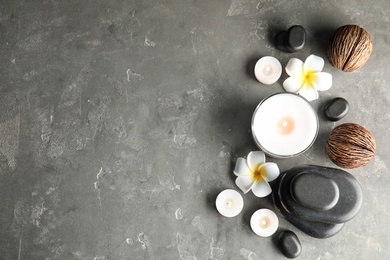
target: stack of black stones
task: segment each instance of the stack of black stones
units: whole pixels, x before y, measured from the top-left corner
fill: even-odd
[[[361,207],[363,198],[361,186],[357,180],[350,174],[344,170],[333,168],[314,165],[300,165],[289,170],[281,174],[278,182],[274,184],[272,195],[275,207],[279,214],[302,231],[308,235],[317,238],[327,238],[336,235],[343,227],[345,222],[349,221],[357,214]],[[300,242],[295,233],[289,230],[285,230],[279,234],[278,240],[280,249],[285,256],[289,258],[295,258],[299,256],[302,250]]]
[[[279,211],[287,220],[307,234],[316,238],[326,238],[336,235],[342,228],[344,223],[352,219],[358,212],[362,204],[363,194],[359,182],[349,173],[340,169],[310,165],[303,165],[290,169],[282,174],[280,180],[278,187],[273,193],[274,204]]]

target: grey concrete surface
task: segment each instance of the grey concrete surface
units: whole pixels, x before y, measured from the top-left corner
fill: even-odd
[[[315,1],[251,0],[206,1],[190,0],[137,1],[107,0],[64,1],[56,0],[1,0],[0,9],[0,259],[8,260],[63,259],[107,260],[116,259],[285,259],[276,246],[274,238],[258,238],[249,227],[250,216],[257,208],[272,207],[270,198],[257,199],[252,193],[244,194],[244,211],[235,218],[224,218],[214,209],[217,193],[227,188],[237,189],[232,171],[237,158],[257,149],[251,137],[250,124],[253,109],[267,95],[282,91],[282,82],[287,76],[285,72],[277,83],[267,86],[258,83],[253,76],[254,61],[265,55],[271,55],[279,59],[284,67],[292,56],[303,60],[311,53],[324,58],[329,37],[337,27],[347,24],[356,24],[365,28],[373,38],[373,53],[364,67],[353,73],[339,72],[326,61],[324,71],[332,73],[334,82],[330,90],[320,93],[320,98],[312,103],[320,117],[320,132],[314,146],[303,155],[289,159],[266,159],[278,164],[282,171],[304,163],[336,167],[327,156],[324,147],[329,132],[337,125],[347,122],[359,123],[373,134],[377,143],[377,152],[372,162],[365,167],[348,171],[360,181],[364,195],[364,202],[360,212],[337,236],[322,240],[309,237],[281,218],[280,230],[291,229],[299,236],[303,249],[300,259],[390,259],[390,191],[390,151],[389,74],[390,55],[390,2],[386,0]],[[277,32],[295,24],[302,24],[309,34],[304,50],[294,54],[287,54],[275,49],[271,40]],[[351,112],[338,123],[326,121],[321,111],[325,102],[337,96],[345,97],[351,104]]]

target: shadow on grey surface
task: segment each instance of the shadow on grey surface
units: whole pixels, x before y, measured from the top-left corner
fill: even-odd
[[[276,50],[276,47],[275,38],[278,33],[282,31],[287,31],[288,29],[291,25],[286,25],[283,23],[279,21],[277,21],[274,25],[270,25],[267,31],[267,33],[266,37],[268,42],[272,44],[272,45]]]
[[[249,104],[244,102],[238,97],[233,97],[225,100],[223,107],[218,107],[213,114],[211,119],[213,123],[211,127],[218,138],[224,145],[229,147],[232,154],[231,155],[234,161],[231,166],[234,168],[235,158],[239,157],[246,156],[248,152],[256,148],[251,135],[251,124],[252,116],[257,104]]]
[[[281,248],[279,242],[279,237],[282,232],[286,230],[284,229],[279,228],[272,236],[271,238],[273,246],[280,252],[281,252]]]
[[[256,80],[254,73],[254,70],[256,63],[262,56],[258,55],[254,55],[250,57],[249,57],[246,63],[245,72],[248,77],[249,78],[253,81],[257,82],[257,78]],[[263,56],[265,56],[264,54]]]
[[[323,103],[318,107],[317,112],[317,114],[320,122],[320,126],[317,138],[312,148],[315,156],[318,158],[328,158],[325,147],[330,133],[333,127],[330,126],[334,124],[335,123],[330,121],[325,117],[324,113],[324,109],[325,105],[334,97],[330,97],[323,101]],[[322,128],[321,126],[322,123]]]
[[[331,27],[321,27],[312,29],[312,36],[310,40],[310,44],[317,47],[318,49],[317,51],[318,55],[325,58],[327,54],[327,49],[334,32],[337,28],[338,27],[334,27],[330,26]]]
[[[222,190],[225,190],[222,188],[213,188],[215,189],[211,189],[211,190],[207,195],[206,199],[207,205],[209,209],[215,211],[217,213],[218,213],[216,207],[216,199],[219,194]]]

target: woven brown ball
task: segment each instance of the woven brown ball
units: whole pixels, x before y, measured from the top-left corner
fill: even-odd
[[[374,139],[370,132],[360,125],[351,123],[346,123],[334,128],[331,132],[326,144],[326,150],[329,157],[335,164],[342,168],[351,169],[361,167],[366,165],[373,159],[376,147],[376,144]]]
[[[338,69],[342,70],[346,72],[351,72],[356,70],[363,66],[369,58],[371,54],[372,50],[372,41],[370,36],[368,32],[364,29],[356,25],[346,25],[337,29],[334,34],[331,40],[327,50],[327,55],[328,59],[332,66]]]

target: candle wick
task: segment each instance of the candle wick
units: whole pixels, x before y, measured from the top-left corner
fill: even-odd
[[[292,118],[288,116],[283,116],[277,123],[277,129],[280,134],[286,135],[292,133],[294,129],[294,122]]]
[[[268,217],[264,216],[259,220],[259,223],[262,229],[263,228],[268,228],[268,227],[270,224],[270,219],[269,221]]]
[[[272,71],[272,70],[271,66],[267,65],[264,69],[264,74],[268,76],[271,75]]]

